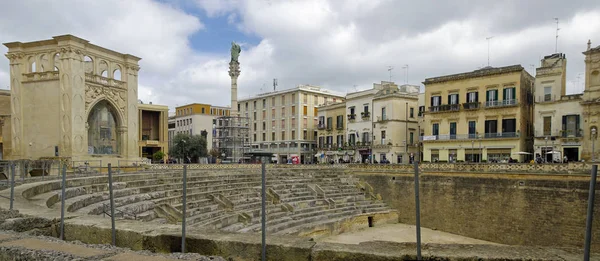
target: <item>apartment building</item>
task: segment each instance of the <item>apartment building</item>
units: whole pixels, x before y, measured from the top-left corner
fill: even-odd
[[[427,109],[424,113],[424,136],[422,137],[424,161],[442,161],[455,162],[459,161],[482,162],[487,161],[502,162],[512,158],[518,160],[523,152],[531,153],[533,149],[533,143],[531,139],[533,132],[533,92],[534,78],[519,65],[513,65],[499,68],[487,67],[470,72],[425,79],[425,105]]]
[[[418,151],[418,137],[419,133],[418,124],[418,102],[419,86],[407,85],[398,86],[392,83],[382,85],[382,88],[373,96],[373,121],[374,125],[373,142],[372,147],[375,160],[379,162],[386,162],[399,164],[406,163],[412,163]]]
[[[293,157],[299,157],[301,163],[316,162],[317,143],[316,145],[318,118],[318,106],[327,102],[338,102],[343,100],[343,96],[338,95],[317,86],[305,85],[300,85],[294,88],[260,94],[254,97],[239,100],[238,107],[241,116],[249,117],[249,133],[252,151],[273,153],[273,159],[280,163],[285,163]]]
[[[210,151],[213,147],[212,141],[214,133],[213,132],[215,121],[217,117],[230,115],[230,108],[228,107],[215,106],[207,104],[195,103],[177,107],[176,108],[176,112],[173,120],[175,124],[174,135],[185,133],[192,135],[201,135],[207,140],[207,150]]]
[[[346,103],[340,101],[340,102],[324,104],[318,107],[318,123],[317,128],[318,138],[317,142],[318,146],[318,151],[316,155],[318,159],[318,162],[325,163],[333,161],[337,163],[348,162],[351,160],[350,155],[354,155],[354,150],[350,147],[346,138]]]
[[[587,46],[587,50],[583,53],[585,56],[585,85],[582,104],[583,108],[583,132],[585,132],[585,138],[582,145],[583,153],[582,158],[587,161],[597,161],[598,157],[596,148],[595,147],[599,130],[600,118],[600,45],[593,48],[591,46],[591,41],[588,41]]]
[[[554,158],[562,160],[565,156],[570,161],[577,161],[581,159],[583,135],[581,118],[582,120],[583,108],[580,103],[582,102],[582,94],[566,95],[566,76],[567,60],[565,55],[561,53],[557,53],[551,55],[545,56],[541,61],[540,67],[536,69],[534,97],[535,98],[534,111],[534,151],[536,158],[540,157],[547,162],[552,162]]]
[[[156,105],[151,103],[149,104],[138,104],[139,134],[140,140],[138,141],[139,153],[140,157],[153,160],[153,154],[159,151],[168,154],[169,149],[168,146],[168,106],[162,105]]]

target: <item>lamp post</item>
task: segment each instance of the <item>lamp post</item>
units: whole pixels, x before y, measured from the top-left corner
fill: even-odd
[[[183,164],[185,164],[185,152],[184,145],[181,145],[182,161]],[[186,144],[186,141],[182,139],[181,142],[184,144]]]
[[[591,129],[592,143],[592,162],[596,161],[595,160],[595,141],[597,132],[596,127],[595,127]]]

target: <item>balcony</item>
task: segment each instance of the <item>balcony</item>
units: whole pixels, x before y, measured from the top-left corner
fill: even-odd
[[[389,120],[389,119],[388,117],[384,115],[385,116],[377,116],[376,121],[376,122],[380,122]]]
[[[343,130],[344,129],[343,124],[336,124],[336,130]]]
[[[583,130],[579,129],[580,130],[563,130],[565,129],[561,130],[561,137],[564,138],[578,138],[583,137]]]
[[[356,114],[348,114],[347,117],[349,121],[354,121],[356,118]]]
[[[485,106],[486,108],[503,107],[514,106],[518,105],[518,101],[515,99],[511,99],[511,100],[493,101],[487,101],[485,102]]]
[[[510,138],[520,137],[520,132],[505,132],[503,133],[495,133],[475,134],[447,134],[439,135],[421,136],[420,139],[422,141],[436,141],[459,140],[463,140],[486,139]]]
[[[364,119],[369,119],[370,117],[370,112],[361,112],[361,117],[364,121]]]
[[[429,107],[429,112],[444,112],[455,111],[459,111],[460,109],[460,104],[444,104],[446,105],[442,105]]]
[[[535,102],[538,103],[549,103],[553,102],[561,100],[560,99],[560,95],[557,99],[556,95],[555,95],[547,94],[549,95],[537,96]]]
[[[480,108],[480,103],[478,102],[470,102],[466,103],[463,103],[463,109],[466,110],[475,110]]]
[[[326,128],[325,124],[321,123],[320,122],[317,126],[317,129],[320,130],[324,130]]]

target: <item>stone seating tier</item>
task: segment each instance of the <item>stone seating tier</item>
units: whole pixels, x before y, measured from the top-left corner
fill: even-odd
[[[293,234],[318,225],[326,224],[366,213],[385,213],[391,210],[383,202],[369,200],[357,185],[358,179],[336,170],[270,169],[267,175],[267,186],[272,194],[267,206],[267,223],[269,227],[268,233]],[[203,170],[188,170],[187,187],[187,223],[192,227],[242,232],[253,232],[260,230],[261,204],[261,176],[257,171],[232,170],[218,172]],[[183,177],[181,171],[157,171],[129,174],[117,174],[113,176],[113,194],[117,218],[137,219],[143,221],[153,221],[160,217],[165,218],[165,212],[158,211],[157,206],[169,206],[180,217],[182,209]],[[95,177],[68,179],[65,200],[67,211],[98,216],[108,211],[109,199],[107,177]],[[60,181],[51,181],[25,191],[23,195],[32,200],[45,201],[47,208],[60,208]]]

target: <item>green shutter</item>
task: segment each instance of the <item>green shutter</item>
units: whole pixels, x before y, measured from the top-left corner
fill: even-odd
[[[512,99],[515,100],[516,98],[516,89],[514,86],[512,89]]]

